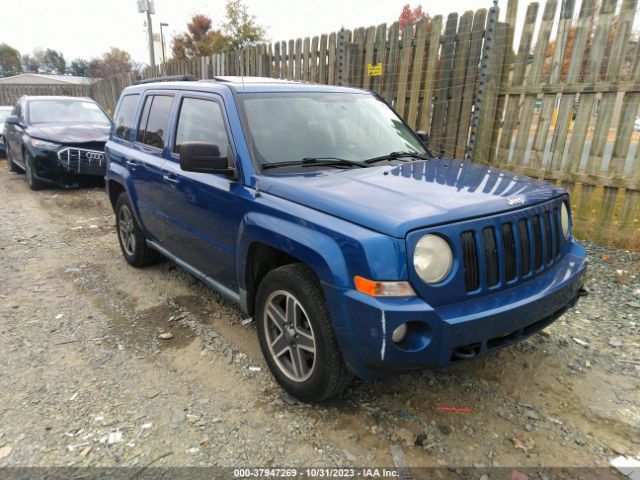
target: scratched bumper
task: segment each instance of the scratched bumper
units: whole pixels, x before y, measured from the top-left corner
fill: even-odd
[[[544,274],[514,288],[481,298],[445,306],[435,309],[419,298],[399,299],[383,299],[370,297],[353,290],[340,289],[324,286],[341,350],[348,366],[357,375],[363,378],[386,377],[390,372],[436,366],[443,366],[490,352],[517,342],[545,328],[575,304],[583,287],[587,264],[582,247],[574,244],[569,254]],[[409,321],[409,331],[405,340],[399,344],[393,343],[391,336],[394,328]],[[470,354],[460,356],[460,351]]]

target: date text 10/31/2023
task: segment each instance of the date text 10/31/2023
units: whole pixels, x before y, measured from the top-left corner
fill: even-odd
[[[338,478],[400,478],[400,473],[397,469],[383,468],[303,468],[299,469],[295,468],[236,468],[233,472],[234,478]]]

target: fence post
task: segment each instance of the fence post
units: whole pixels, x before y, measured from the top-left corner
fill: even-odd
[[[345,70],[346,60],[345,32],[344,27],[343,26],[338,33],[337,40],[337,84],[341,86],[346,84],[346,74]]]
[[[511,68],[514,63],[515,55],[513,44],[514,44],[514,35],[516,27],[516,20],[519,0],[509,0],[507,5],[505,23],[506,21],[506,40],[502,71],[501,75],[500,88],[508,85]],[[497,146],[501,125],[503,118],[503,113],[506,99],[506,95],[499,95],[497,100],[496,113],[496,119],[494,123],[494,127],[491,141],[493,145]],[[492,161],[496,161],[495,154]]]
[[[265,53],[260,56],[261,65],[260,72],[260,76],[267,77],[271,77],[271,63],[269,55]]]
[[[486,75],[480,79],[484,84],[484,90],[481,104],[478,108],[478,127],[473,148],[473,160],[480,163],[490,163],[496,150],[491,144],[494,124],[496,120],[496,114],[499,88],[501,84],[502,70],[505,52],[507,27],[504,22],[495,22],[495,28],[489,30],[488,35],[492,36],[492,43],[488,54]]]
[[[480,110],[485,86],[487,82],[488,74],[489,57],[492,52],[492,47],[495,37],[495,27],[498,16],[496,4],[498,0],[494,0],[494,6],[489,10],[489,14],[487,18],[487,25],[481,57],[478,86],[478,90],[473,102],[473,113],[471,121],[471,129],[465,157],[466,161],[470,161],[474,155],[478,132],[478,126],[480,118]]]

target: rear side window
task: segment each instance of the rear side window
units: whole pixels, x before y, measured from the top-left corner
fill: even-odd
[[[129,139],[130,133],[134,125],[134,118],[140,95],[136,94],[134,95],[126,95],[121,101],[115,116],[115,137],[123,139]]]
[[[180,144],[184,142],[200,142],[218,145],[220,156],[227,156],[227,150],[229,142],[221,109],[217,102],[210,100],[191,98],[185,98],[182,102],[178,121],[174,151],[179,154]]]
[[[154,95],[146,97],[144,107],[138,130],[137,141],[150,146],[161,149],[164,147],[164,140],[166,137],[167,128],[170,112],[173,101],[173,97],[164,95]]]

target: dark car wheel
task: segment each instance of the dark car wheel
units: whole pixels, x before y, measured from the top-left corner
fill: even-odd
[[[34,160],[32,156],[29,152],[25,151],[24,153],[25,165],[25,170],[27,182],[31,190],[39,190],[45,187],[45,184],[39,180],[35,178],[34,172],[35,168]]]
[[[126,192],[122,192],[117,199],[115,208],[116,216],[116,226],[120,245],[122,253],[128,263],[135,267],[142,267],[153,263],[159,259],[159,254],[154,250],[147,246],[145,237],[133,214],[133,210]]]
[[[316,277],[308,267],[298,264],[294,264],[281,267],[268,273],[259,285],[256,301],[256,320],[260,345],[270,370],[280,385],[293,396],[305,402],[313,402],[325,400],[342,392],[351,383],[351,376],[345,366],[339,351],[325,299]]]

